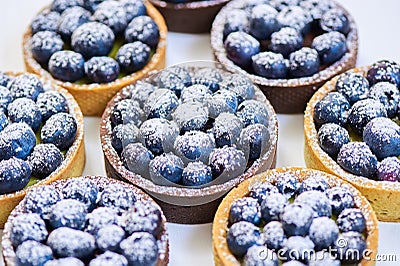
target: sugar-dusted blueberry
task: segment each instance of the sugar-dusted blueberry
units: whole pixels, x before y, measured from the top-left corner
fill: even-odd
[[[97,21],[106,25],[113,31],[116,36],[124,32],[128,24],[126,12],[123,5],[121,5],[119,1],[104,1],[98,5],[97,9],[93,14],[91,20]]]
[[[85,229],[84,231],[96,236],[99,230],[106,226],[119,223],[118,222],[118,210],[112,207],[98,207],[91,212],[86,215],[86,220]]]
[[[369,122],[375,118],[380,117],[387,117],[386,107],[380,102],[376,100],[372,99],[365,99],[356,102],[352,106],[349,111],[348,115],[347,122],[354,131],[359,134],[362,135],[364,128]]]
[[[120,0],[119,2],[123,7],[126,12],[126,18],[128,23],[135,17],[139,16],[146,15],[147,12],[146,7],[143,1],[141,0]]]
[[[149,96],[144,105],[144,109],[146,113],[148,119],[151,118],[163,118],[168,119],[174,109],[178,106],[179,102],[178,98],[172,90],[166,89],[157,89],[152,93]]]
[[[96,237],[96,243],[98,248],[103,251],[108,251],[106,250],[114,251],[118,251],[120,242],[125,238],[125,232],[120,226],[113,224],[109,225],[107,225],[103,227],[97,232]]]
[[[41,138],[43,143],[51,143],[61,150],[65,150],[69,148],[73,143],[75,139],[77,132],[77,123],[74,117],[67,113],[57,113],[52,116],[46,121],[41,130]]]
[[[385,107],[389,118],[393,118],[396,116],[399,106],[398,108],[400,101],[400,92],[396,85],[388,82],[378,82],[371,87],[368,96],[370,98],[380,101]]]
[[[239,257],[243,257],[251,246],[257,245],[260,241],[260,232],[258,227],[253,224],[249,222],[243,221],[235,223],[229,228],[227,235],[227,244],[229,249],[235,256]]]
[[[297,194],[301,186],[301,183],[297,180],[296,176],[293,175],[289,173],[282,173],[277,176],[275,183],[275,185],[279,192],[284,195],[288,199]]]
[[[100,83],[105,83],[113,81],[118,78],[119,73],[120,69],[117,61],[110,57],[104,56],[100,56],[98,57],[93,57],[85,62],[85,73],[88,78],[91,82]]]
[[[370,86],[372,86],[377,83],[380,82],[384,81],[396,84],[398,88],[400,85],[400,65],[397,63],[393,61],[389,60],[381,60],[376,62],[375,62],[368,71],[367,74],[367,78],[369,82]]]
[[[392,182],[396,181],[400,181],[400,162],[399,158],[395,157],[387,157],[380,162],[378,163],[377,174],[378,180],[383,181],[392,181]]]
[[[52,173],[61,165],[63,160],[63,156],[60,150],[53,144],[49,143],[45,144],[39,144],[35,146],[32,152],[27,159],[32,169],[32,173],[35,177],[44,178],[48,176]]]
[[[278,250],[281,249],[284,243],[287,239],[287,238],[283,229],[282,223],[278,221],[271,221],[264,226],[262,234],[262,239],[264,240],[264,244],[269,248],[274,250]]]
[[[54,258],[51,260],[46,262],[45,266],[84,266],[85,264],[80,260],[74,257],[67,257],[63,258],[55,259]]]
[[[95,242],[95,238],[90,234],[86,232],[81,231],[66,227],[61,227],[54,230],[50,233],[46,243],[53,251],[55,256],[60,257],[75,257],[83,260],[91,258],[96,247]]]
[[[25,123],[31,127],[34,132],[37,132],[42,121],[41,113],[38,107],[32,99],[26,98],[17,98],[12,102],[8,105],[7,110],[9,120],[14,123],[17,122]]]
[[[103,191],[101,193],[100,198],[98,204],[100,206],[117,208],[115,209],[119,210],[126,210],[136,202],[136,197],[133,191],[129,189],[127,189],[119,184],[109,184],[109,185],[105,187]]]
[[[149,62],[150,58],[150,51],[151,53],[150,47],[146,44],[142,42],[138,41],[133,41],[135,42],[125,44],[121,46],[117,53],[116,59],[122,69],[129,73],[135,72],[141,69]]]
[[[4,112],[6,111],[9,104],[10,103],[13,101],[13,97],[11,94],[11,93],[7,87],[0,85],[0,112]]]
[[[347,114],[348,110],[351,108],[350,104],[344,96],[338,92],[331,92],[326,95],[318,102],[316,104],[314,108],[314,112],[313,116],[315,123],[319,126],[326,123],[334,123],[343,126],[346,124]]]
[[[320,63],[318,52],[314,49],[308,47],[304,47],[292,53],[289,56],[289,73],[292,77],[297,78],[311,76],[319,71]]]
[[[208,108],[209,112],[209,116],[212,118],[216,118],[217,117],[222,113],[226,112],[230,113],[234,113],[237,111],[238,105],[238,98],[236,94],[232,91],[230,91],[226,89],[221,89],[212,94],[212,96],[207,98],[206,100],[206,104]]]
[[[327,123],[322,125],[318,131],[318,142],[322,149],[332,157],[335,158],[339,152],[340,148],[345,144],[350,142],[349,132],[343,127],[337,124],[333,123]]]
[[[53,257],[53,253],[51,248],[41,243],[31,240],[26,241],[16,248],[15,254],[16,258],[16,264],[22,266],[29,266],[44,265],[48,261],[50,261]]]
[[[242,129],[243,125],[241,121],[238,117],[233,114],[229,113],[221,113],[215,120],[213,126],[211,130],[214,136],[215,142],[217,147],[222,147],[226,145],[230,146],[234,144],[238,138]]]
[[[314,244],[310,239],[309,237],[297,236],[292,236],[287,239],[287,240],[283,245],[282,249],[284,256],[284,260],[295,260],[300,261],[306,263],[311,259],[311,250],[314,250],[315,245]]]
[[[62,13],[67,9],[72,8],[70,7],[80,6],[83,4],[82,0],[53,0],[50,6],[51,11],[55,11],[61,14]]]
[[[44,91],[42,82],[40,80],[36,75],[26,73],[28,74],[23,74],[18,76],[13,80],[9,86],[9,89],[13,98],[22,98],[24,97],[32,99],[34,101],[37,99],[38,95]]]
[[[224,147],[213,150],[210,155],[209,164],[212,170],[213,178],[227,179],[231,179],[235,177],[240,176],[245,171],[246,167],[247,161],[243,152],[239,150],[234,147],[224,146]]]
[[[166,69],[159,74],[157,83],[158,87],[163,88],[169,89],[175,93],[179,98],[182,90],[186,87],[190,86],[192,83],[191,76],[188,70],[183,67],[175,66]]]
[[[106,252],[98,256],[90,261],[89,266],[103,266],[107,265],[120,266],[128,266],[128,262],[126,258],[124,256],[114,252],[108,251],[106,251]]]
[[[277,19],[280,24],[284,27],[290,27],[295,29],[300,32],[304,35],[306,35],[310,29],[311,24],[312,20],[311,14],[301,7],[296,5],[294,6],[289,6],[282,9],[277,16]]]
[[[349,188],[344,186],[336,186],[326,190],[326,194],[330,202],[333,214],[338,215],[345,209],[354,207],[354,198],[353,194]]]
[[[285,78],[287,75],[287,71],[288,61],[284,58],[282,54],[271,52],[262,52],[257,54],[252,57],[252,66],[255,73],[260,76],[267,78]]]
[[[129,265],[135,265],[146,266],[144,265],[152,266],[156,265],[158,258],[158,249],[157,240],[150,234],[146,232],[135,232],[129,237],[121,242],[120,247],[122,255],[128,260]]]
[[[222,76],[220,72],[217,70],[218,69],[205,67],[198,70],[197,69],[195,73],[193,73],[192,84],[200,84],[205,86],[212,92],[216,92],[219,88],[219,84],[222,80]]]
[[[343,34],[337,31],[332,31],[318,36],[313,39],[312,46],[318,53],[320,60],[321,64],[331,64],[341,58],[347,51],[346,38]]]
[[[12,78],[2,71],[0,71],[0,86],[7,88],[8,88],[11,83],[13,80]],[[0,94],[0,99],[2,99],[1,96],[3,94]],[[0,100],[0,105],[1,107],[2,103]]]
[[[333,2],[330,0],[304,0],[299,2],[299,4],[305,11],[310,13],[314,21],[319,21],[323,15],[324,14],[334,6]]]
[[[68,180],[64,185],[62,192],[64,199],[75,199],[85,204],[89,212],[94,209],[96,203],[98,192],[98,187],[91,180],[81,177],[83,178],[76,178]]]
[[[156,48],[159,41],[160,35],[158,26],[152,18],[146,15],[136,16],[138,17],[133,18],[126,28],[125,33],[125,38],[127,42],[139,41],[148,45],[152,49]]]
[[[241,67],[247,68],[247,67],[251,66],[251,57],[256,54],[260,52],[260,44],[255,38],[248,34],[239,30],[238,32],[233,32],[228,35],[224,43],[228,58]]]
[[[314,217],[321,217],[323,216],[330,217],[332,213],[331,205],[329,200],[324,192],[319,191],[315,190],[309,190],[311,191],[306,191],[297,196],[295,200],[295,202],[302,204],[309,205],[307,206],[311,207],[314,213]]]
[[[304,235],[308,234],[309,228],[312,222],[314,216],[314,212],[312,208],[307,205],[303,203],[296,203],[298,202],[287,205],[280,216],[283,228],[287,236],[300,235]]]
[[[95,11],[97,8],[99,4],[103,2],[103,0],[81,0],[82,2],[82,6],[86,9],[90,11],[91,13],[95,12]]]
[[[364,216],[360,209],[356,208],[347,208],[342,211],[339,215],[337,219],[337,223],[339,228],[341,232],[356,231],[360,233],[364,232],[366,228],[366,221]]]
[[[174,145],[175,153],[182,159],[185,164],[192,161],[201,161],[204,163],[208,163],[210,154],[215,147],[215,143],[213,137],[206,133],[199,131],[189,131],[184,133],[184,135],[178,136],[175,141]]]
[[[171,152],[169,153],[164,153],[156,157],[151,161],[149,165],[149,169],[150,177],[154,183],[158,183],[163,182],[162,179],[166,179],[171,182],[176,183],[180,183],[182,178],[182,174],[184,166],[182,159]]]
[[[97,22],[87,22],[78,27],[73,33],[71,37],[71,46],[74,51],[80,53],[84,58],[88,59],[94,56],[104,56],[108,54],[111,50],[114,42],[115,36],[113,32],[109,27],[104,24]]]
[[[258,203],[257,199],[250,197],[245,197],[237,199],[233,202],[230,208],[229,215],[229,222],[232,224],[236,223],[240,221],[246,221],[256,225],[259,225],[261,220],[260,204]]]
[[[9,159],[12,157],[16,157],[22,159],[26,159],[36,145],[36,138],[35,134],[32,130],[27,124],[23,123],[13,123],[6,126],[0,133],[0,160],[4,160]]]
[[[279,193],[279,192],[276,186],[273,185],[268,182],[262,182],[264,183],[255,184],[254,186],[250,187],[250,194],[249,192],[250,197],[256,198],[258,200],[259,204],[261,204],[263,200],[269,196],[271,194],[275,193]]]
[[[233,32],[244,31],[248,31],[249,27],[249,21],[248,14],[245,10],[241,9],[233,9],[226,18],[223,31],[223,38],[225,39],[229,34]]]
[[[145,102],[150,95],[155,91],[156,87],[152,84],[148,82],[143,81],[139,81],[127,87],[129,92],[129,95],[131,99],[136,101],[139,102],[141,108],[143,108],[145,103]],[[133,1],[137,1],[141,2],[139,0],[135,0]]]
[[[32,34],[34,34],[41,31],[52,31],[56,32],[60,15],[58,12],[52,11],[48,9],[44,9],[46,10],[41,11],[38,15],[33,18],[30,25]]]
[[[90,21],[91,13],[87,10],[79,6],[75,6],[67,9],[63,12],[62,13],[59,21],[58,28],[57,32],[60,34],[64,41],[69,42],[71,41],[71,37],[73,32],[81,25]]]
[[[138,102],[134,100],[130,99],[123,99],[116,104],[113,109],[110,116],[111,123],[113,127],[120,124],[127,124],[132,123],[136,126],[140,126],[143,116],[143,111],[142,111]]]
[[[314,242],[316,250],[320,250],[325,249],[332,245],[336,240],[338,238],[339,230],[338,226],[336,225],[335,221],[327,217],[319,217],[315,218],[311,224],[309,231],[309,235],[310,239]]]
[[[185,168],[183,169],[182,176],[182,184],[186,186],[198,186],[206,184],[212,181],[212,172],[210,166],[207,165],[202,162],[198,161],[199,162],[189,162]]]
[[[149,171],[148,167],[150,162],[154,156],[149,150],[140,143],[132,143],[125,146],[121,154],[121,159],[125,167],[130,171],[136,174],[142,175],[144,177],[149,177]]]
[[[271,41],[269,47],[269,49],[273,52],[282,54],[285,57],[287,57],[293,52],[300,49],[303,45],[303,38],[300,32],[293,28],[289,27],[283,27],[283,28],[276,32],[272,33],[271,37]]]
[[[176,109],[171,114],[173,119],[177,124],[181,133],[193,130],[202,130],[205,126],[208,121],[208,108],[204,104],[197,101],[188,101],[178,105]]]
[[[244,257],[243,261],[243,265],[248,266],[254,266],[258,265],[263,266],[278,266],[278,257],[276,253],[272,250],[264,246],[254,245],[248,249],[246,254]]]
[[[55,204],[60,200],[61,200],[61,196],[59,192],[54,188],[50,186],[39,186],[29,190],[26,195],[24,200],[25,202],[24,207],[24,211],[28,213],[35,213],[39,214],[41,218],[47,220],[52,209]]]
[[[250,79],[249,79],[243,75],[239,74],[233,74],[224,78],[223,81],[219,84],[221,88],[224,88],[236,93],[240,105],[244,100],[249,100],[254,98],[255,93],[255,89],[253,84]]]
[[[315,190],[323,192],[330,188],[329,184],[326,178],[322,176],[318,175],[313,175],[306,179],[302,182],[299,188],[299,193],[303,193],[303,192]]]
[[[48,233],[45,223],[38,214],[30,213],[24,213],[15,217],[12,221],[10,232],[10,239],[13,246],[16,247],[22,243],[28,240],[33,240],[38,242],[42,242],[47,239]]]
[[[364,176],[370,178],[374,177],[377,170],[377,166],[378,162],[376,157],[371,151],[367,144],[363,142],[349,142],[351,143],[344,144],[340,150],[337,158],[337,162],[341,167],[350,172],[356,175],[360,176]]]
[[[335,31],[340,32],[343,34],[347,34],[350,30],[350,25],[349,20],[346,15],[341,9],[337,8],[333,8],[331,9],[326,11],[322,16],[320,21],[320,25],[321,29],[328,32]]]
[[[0,132],[7,126],[9,122],[7,117],[3,111],[2,111],[0,107]]]
[[[195,84],[188,87],[183,88],[181,92],[180,98],[183,103],[188,102],[197,101],[202,103],[206,101],[207,98],[211,96],[212,92],[211,91],[206,85],[200,84]],[[197,79],[195,82],[199,82]]]
[[[340,75],[336,83],[335,88],[341,94],[348,100],[351,105],[360,100],[367,98],[369,93],[369,84],[367,79],[360,74],[351,72],[347,72]]]
[[[245,100],[239,105],[238,110],[236,114],[242,121],[242,122],[245,128],[246,127],[252,124],[257,124],[268,125],[269,115],[268,110],[265,104],[259,101],[255,100]]]
[[[53,229],[61,227],[67,227],[75,229],[82,230],[85,226],[87,210],[85,204],[77,200],[71,199],[67,199],[59,201],[55,204],[49,216],[49,223]]]
[[[266,151],[269,146],[270,136],[268,129],[265,125],[261,124],[252,124],[243,129],[240,134],[237,145],[245,154],[246,158],[249,160],[255,160],[261,157]]]
[[[113,128],[111,136],[111,142],[114,149],[119,153],[129,144],[137,141],[139,136],[139,130],[133,123],[130,123],[126,124],[119,124]]]
[[[269,38],[273,32],[279,30],[281,26],[276,17],[278,13],[274,8],[269,5],[265,4],[260,4],[253,7],[249,20],[249,31],[252,36],[260,40],[265,40]]]
[[[289,203],[287,198],[283,195],[279,193],[273,193],[265,197],[265,198],[261,203],[261,211],[262,219],[267,223],[274,220],[279,220],[280,215],[282,214],[283,210]]]
[[[336,259],[340,260],[342,264],[354,264],[358,263],[363,259],[362,254],[365,254],[365,249],[367,248],[367,244],[362,234],[358,232],[351,231],[345,232],[339,235],[338,239],[334,242],[333,248],[335,251],[333,255],[335,255]]]
[[[50,58],[48,65],[51,75],[57,79],[64,81],[69,81],[73,82],[78,80],[84,77],[84,59],[81,54],[73,51],[66,50],[62,50],[54,53]]]
[[[54,32],[50,31],[40,31],[33,35],[31,39],[31,50],[33,58],[40,63],[47,64],[48,61],[52,54],[63,49],[64,43],[60,35]]]
[[[39,94],[36,101],[36,104],[39,109],[40,113],[41,111],[42,120],[45,121],[53,115],[60,112],[67,113],[69,110],[68,104],[66,99],[62,93],[55,91],[50,90]]]

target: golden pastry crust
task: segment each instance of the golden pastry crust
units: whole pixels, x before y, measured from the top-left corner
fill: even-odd
[[[12,193],[0,195],[0,228],[3,228],[9,214],[23,198],[28,190],[32,187],[47,184],[56,180],[68,178],[74,176],[78,176],[82,174],[85,165],[84,134],[84,122],[82,113],[78,105],[73,96],[64,89],[55,85],[49,81],[41,78],[44,86],[51,86],[53,90],[63,93],[64,96],[68,102],[69,112],[76,120],[77,124],[77,133],[74,142],[65,155],[62,164],[50,175],[36,184],[28,188]],[[16,76],[23,73],[6,72],[7,75],[12,76]]]
[[[142,78],[152,71],[161,69],[165,67],[166,53],[166,46],[167,28],[164,19],[154,6],[146,1],[145,3],[148,15],[155,21],[159,28],[160,38],[155,52],[146,66],[136,72],[108,83],[100,84],[95,83],[89,84],[77,84],[69,82],[65,82],[54,79],[48,71],[41,67],[41,65],[33,58],[30,47],[31,30],[28,28],[23,37],[23,55],[25,66],[28,71],[39,75],[53,81],[56,84],[68,90],[74,97],[81,108],[83,114],[89,116],[101,116],[109,100],[122,88]]]
[[[261,182],[274,182],[278,174],[283,173],[291,173],[298,177],[299,181],[302,181],[313,175],[321,175],[327,178],[328,182],[331,187],[336,186],[347,186],[353,193],[356,207],[360,208],[367,222],[366,237],[367,249],[370,251],[369,256],[372,260],[367,260],[363,259],[360,264],[363,266],[371,266],[375,265],[375,261],[372,259],[376,258],[378,242],[378,222],[375,214],[371,206],[364,196],[351,185],[333,175],[316,170],[303,168],[282,168],[270,170],[255,176],[243,182],[238,186],[229,192],[227,196],[223,200],[218,209],[214,219],[212,231],[212,240],[214,259],[215,265],[240,265],[239,261],[234,256],[229,250],[226,239],[226,235],[228,228],[228,223],[229,211],[232,204],[236,199],[241,198],[249,194],[249,188]]]

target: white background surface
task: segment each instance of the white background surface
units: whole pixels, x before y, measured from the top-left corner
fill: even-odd
[[[359,66],[370,64],[376,60],[386,58],[400,62],[400,36],[399,32],[400,18],[400,1],[392,0],[373,1],[369,0],[355,0],[349,1],[341,0],[340,2],[350,11],[358,25],[359,33],[359,55],[357,64]],[[51,0],[0,0],[0,70],[24,71],[21,47],[22,36],[31,19],[45,5]],[[186,225],[168,224],[170,240],[170,265],[213,265],[211,242],[211,224],[197,225]],[[305,166],[303,155],[303,116],[299,115],[278,115],[279,123],[279,133],[277,167],[290,166]],[[170,33],[168,37],[167,60],[168,65],[194,60],[211,60],[212,56],[209,43],[210,39],[208,34],[196,35]],[[91,175],[105,175],[102,152],[99,139],[99,118],[85,117],[85,132],[86,164],[84,174]],[[380,223],[379,254],[396,254],[398,262],[378,262],[377,265],[400,265],[400,224],[392,223]],[[0,266],[4,265],[0,259]]]

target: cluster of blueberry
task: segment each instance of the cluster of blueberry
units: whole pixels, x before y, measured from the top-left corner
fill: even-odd
[[[28,183],[31,177],[42,179],[48,176],[60,166],[64,158],[62,152],[66,151],[73,144],[77,131],[77,124],[75,119],[69,112],[67,100],[60,91],[44,90],[43,84],[35,74],[23,74],[15,77],[7,75],[1,72],[0,77],[0,195],[23,189]]]
[[[400,181],[400,132],[399,120],[400,116],[400,65],[392,61],[382,60],[373,64],[366,74],[349,72],[341,75],[336,82],[335,91],[329,93],[314,106],[314,121],[318,129],[318,138],[321,148],[334,159],[344,169],[356,175],[386,181]]]
[[[30,41],[31,51],[34,59],[50,72],[52,76],[59,80],[73,82],[78,81],[100,83],[110,82],[118,78],[120,74],[125,75],[138,71],[146,65],[150,59],[152,51],[156,49],[159,39],[159,30],[157,25],[151,17],[147,16],[146,7],[142,0],[121,0],[117,1],[107,0],[103,1],[91,0],[54,0],[49,8],[44,10],[35,17],[31,23],[32,37]]]
[[[112,130],[111,142],[114,148],[120,155],[122,161],[127,169],[152,180],[155,184],[179,184],[187,186],[197,186],[206,184],[217,178],[224,180],[239,176],[245,171],[246,167],[262,156],[268,150],[270,141],[269,124],[270,114],[267,105],[261,101],[255,100],[255,87],[246,77],[236,74],[221,74],[216,68],[198,68],[192,71],[185,67],[176,66],[164,70],[147,81],[137,83],[125,89],[127,96],[115,104],[110,115]]]
[[[250,188],[250,192],[248,196],[236,200],[232,203],[229,214],[229,227],[226,238],[229,250],[246,265],[267,265],[276,266],[280,263],[287,266],[322,265],[326,266],[357,263],[361,261],[363,252],[366,248],[366,242],[364,236],[366,228],[366,221],[363,214],[355,205],[354,196],[349,188],[345,186],[338,186],[330,187],[326,178],[318,175],[311,175],[301,183],[292,173],[282,173],[277,176],[274,184],[267,182],[257,184]]]
[[[16,255],[17,265],[36,265],[57,266],[64,265],[79,266],[88,265],[92,266],[103,265],[125,266],[130,265],[156,265],[159,258],[159,249],[163,249],[160,241],[161,235],[165,234],[163,224],[163,216],[159,207],[153,201],[145,200],[138,190],[133,190],[131,186],[115,181],[111,183],[103,178],[104,184],[98,183],[101,178],[92,178],[84,177],[71,179],[58,186],[39,186],[28,193],[22,204],[22,211],[13,216],[9,221],[10,225],[9,236]]]
[[[343,10],[330,0],[297,0],[289,1],[273,0],[267,1],[237,0],[226,14],[223,32],[224,44],[227,56],[231,60],[237,65],[249,72],[263,77],[275,79],[284,78],[297,78],[311,76],[323,68],[330,65],[340,59],[347,52],[346,36],[350,30],[349,20]]]

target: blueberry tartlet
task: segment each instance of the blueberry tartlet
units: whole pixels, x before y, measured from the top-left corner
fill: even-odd
[[[101,116],[108,101],[122,88],[134,82],[154,70],[159,70],[165,66],[166,39],[167,29],[163,17],[151,4],[144,0],[128,0],[68,1],[53,0],[51,4],[40,11],[32,20],[23,38],[23,49],[25,66],[28,71],[52,80],[58,85],[64,87],[74,96],[81,108],[84,115]]]
[[[146,190],[160,205],[169,221],[184,223],[202,223],[211,221],[219,202],[221,196],[238,183],[253,174],[274,167],[277,137],[277,119],[272,107],[258,88],[242,75],[232,74],[211,67],[207,66],[176,65],[125,88],[110,101],[102,118],[100,129],[101,141],[105,158],[106,169],[108,176],[126,180]]]
[[[358,41],[356,24],[350,14],[341,6],[333,0],[301,0],[287,1],[275,0],[265,1],[243,0],[234,0],[223,7],[214,20],[211,32],[211,44],[216,61],[220,62],[227,70],[241,73],[257,84],[272,104],[277,113],[301,113],[305,110],[306,104],[316,90],[332,77],[354,67],[357,59]]]
[[[46,184],[52,181],[82,174],[85,160],[83,137],[83,116],[77,103],[67,91],[33,74],[24,73],[0,72],[0,207],[0,228],[3,228],[7,218],[11,211],[25,195],[29,188],[42,184]]]
[[[45,186],[39,186],[29,191],[26,197],[12,212],[6,223],[2,240],[2,250],[6,265],[121,265],[167,265],[169,260],[169,252],[168,235],[166,229],[166,220],[159,206],[146,194],[139,189],[124,182],[96,176],[87,176],[57,181]]]
[[[400,65],[393,61],[387,60],[381,60],[369,66],[353,69],[331,80],[318,90],[308,104],[304,119],[305,141],[305,156],[307,165],[337,175],[357,187],[371,203],[380,221],[400,221],[400,209],[398,205],[400,201],[400,128],[399,124],[400,112]]]
[[[215,215],[212,232],[213,249],[215,265],[346,265],[375,265],[375,257],[377,253],[378,235],[378,224],[376,216],[370,204],[354,187],[335,176],[316,170],[301,168],[282,168],[267,171],[244,181],[235,188],[224,198]]]

